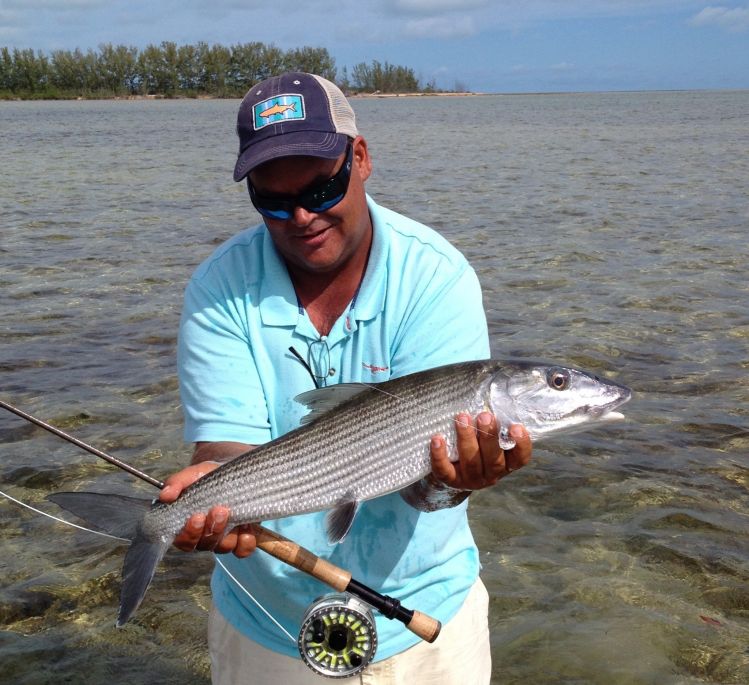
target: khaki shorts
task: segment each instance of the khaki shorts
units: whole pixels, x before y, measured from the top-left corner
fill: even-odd
[[[471,589],[461,609],[443,628],[435,643],[420,642],[409,649],[388,659],[370,664],[363,672],[350,678],[327,679],[315,673],[299,659],[292,658],[266,649],[246,638],[232,627],[214,607],[209,618],[208,637],[213,685],[322,685],[335,682],[352,685],[487,685],[491,678],[491,662],[488,623],[488,593],[479,578]]]

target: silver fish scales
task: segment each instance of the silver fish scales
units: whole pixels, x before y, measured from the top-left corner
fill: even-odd
[[[157,564],[190,515],[221,505],[229,508],[231,526],[330,509],[328,532],[330,540],[339,540],[346,534],[362,501],[399,491],[408,503],[427,512],[466,497],[467,492],[452,500],[426,479],[430,472],[429,440],[432,435],[444,434],[454,459],[455,416],[464,410],[473,416],[484,409],[494,412],[502,426],[523,423],[534,442],[552,434],[577,430],[593,421],[623,417],[613,410],[631,398],[631,391],[624,386],[575,369],[541,363],[488,360],[446,366],[394,379],[374,386],[346,384],[304,393],[296,399],[312,410],[301,427],[226,463],[194,483],[173,503],[122,507],[115,498],[87,493],[57,493],[49,499],[109,532],[133,540],[125,559],[118,626],[128,620],[142,600]]]

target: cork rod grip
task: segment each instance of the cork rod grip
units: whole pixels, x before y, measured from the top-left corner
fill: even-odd
[[[441,625],[439,621],[425,614],[403,608],[398,601],[380,594],[352,579],[351,573],[321,558],[294,542],[258,524],[254,524],[252,528],[257,541],[257,547],[274,557],[310,575],[338,591],[351,593],[373,606],[389,618],[399,620],[412,632],[422,639],[430,643],[434,641],[440,633]]]
[[[441,623],[437,620],[429,616],[418,611],[414,610],[413,617],[406,627],[412,632],[428,643],[434,642],[438,636],[441,630]]]
[[[253,529],[257,542],[257,547],[274,557],[312,576],[340,592],[345,591],[351,579],[351,573],[317,556],[308,550],[288,539],[255,523]]]

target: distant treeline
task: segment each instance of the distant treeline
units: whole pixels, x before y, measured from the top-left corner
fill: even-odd
[[[227,47],[202,43],[178,46],[171,41],[141,49],[119,45],[103,44],[96,50],[54,50],[49,54],[31,49],[0,48],[0,98],[46,99],[127,97],[134,96],[195,97],[242,97],[253,83],[286,71],[303,71],[317,74],[338,83],[345,91],[396,93],[434,90],[433,83],[422,88],[412,69],[374,61],[370,64],[361,63],[352,68],[350,76],[344,66],[339,79],[334,60],[325,48],[303,47],[284,51],[272,45],[255,42]]]

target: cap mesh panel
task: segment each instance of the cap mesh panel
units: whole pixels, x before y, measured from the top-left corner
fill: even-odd
[[[325,91],[329,101],[332,119],[337,132],[353,138],[357,137],[358,133],[356,125],[354,112],[347,99],[336,85],[320,76],[314,75],[314,77]]]

